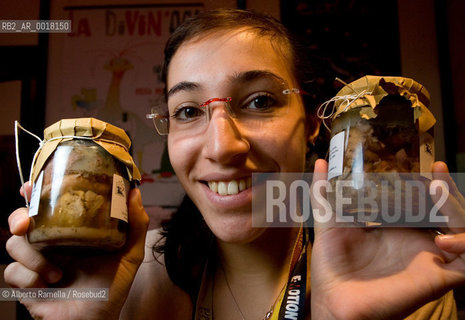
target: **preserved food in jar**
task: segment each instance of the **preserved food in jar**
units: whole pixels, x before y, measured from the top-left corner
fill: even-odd
[[[358,216],[355,220],[350,217],[349,221],[368,223],[374,222],[421,223],[419,218],[430,204],[427,196],[429,179],[431,179],[431,169],[434,159],[434,143],[432,132],[435,119],[427,108],[429,104],[429,94],[423,86],[411,79],[392,77],[383,77],[367,76],[345,86],[334,99],[336,112],[331,116],[331,138],[328,175],[332,192],[328,192],[328,198],[334,210]]]
[[[45,130],[46,145],[58,141],[52,152],[44,147],[41,151],[43,156],[39,158],[35,165],[43,163],[40,169],[33,169],[36,176],[30,208],[31,223],[28,232],[28,239],[31,244],[41,247],[52,246],[67,246],[90,247],[109,250],[121,248],[126,240],[127,218],[127,195],[129,191],[129,180],[136,180],[139,175],[127,151],[129,147],[129,139],[123,130],[92,118],[62,120],[59,126],[61,135],[57,135],[57,127],[53,126]],[[72,127],[74,132],[70,135],[62,132]],[[83,131],[85,136],[79,136]],[[80,130],[85,126],[87,130]]]

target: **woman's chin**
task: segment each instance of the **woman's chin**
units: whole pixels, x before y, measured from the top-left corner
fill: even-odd
[[[221,221],[221,223],[215,224],[210,225],[210,228],[217,239],[221,241],[226,243],[237,244],[244,244],[251,243],[262,235],[266,229],[262,228],[253,227],[250,219],[245,223],[242,221],[231,221],[231,219],[226,219],[230,221]]]

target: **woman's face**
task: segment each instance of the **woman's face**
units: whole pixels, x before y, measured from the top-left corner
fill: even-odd
[[[206,222],[216,237],[226,242],[245,243],[252,241],[264,231],[260,228],[252,228],[252,190],[247,184],[254,172],[302,172],[304,168],[307,139],[306,116],[299,94],[291,94],[286,114],[263,125],[253,126],[243,124],[229,115],[223,106],[212,108],[211,118],[204,130],[179,132],[171,125],[168,141],[170,159],[179,180],[202,214]],[[216,32],[197,39],[190,40],[181,45],[171,60],[167,79],[168,101],[170,116],[176,111],[171,107],[185,101],[194,101],[201,103],[213,98],[232,97],[231,104],[244,98],[242,92],[249,94],[257,81],[254,77],[274,77],[283,79],[291,89],[296,86],[290,67],[281,54],[276,51],[267,37],[260,37],[249,31],[237,30],[228,32]]]

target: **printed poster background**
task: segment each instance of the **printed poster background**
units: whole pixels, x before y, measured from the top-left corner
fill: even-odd
[[[183,196],[184,192],[172,170],[166,150],[166,139],[157,135],[152,122],[144,117],[150,110],[152,105],[163,101],[163,86],[160,76],[164,44],[172,31],[186,18],[194,15],[204,8],[202,4],[190,4],[186,5],[162,5],[91,7],[64,7],[66,18],[72,20],[72,34],[51,34],[49,48],[46,118],[46,126],[64,118],[94,117],[108,122],[124,129],[132,139],[132,155],[142,174],[141,189],[144,205],[150,205],[174,207],[179,204]]]

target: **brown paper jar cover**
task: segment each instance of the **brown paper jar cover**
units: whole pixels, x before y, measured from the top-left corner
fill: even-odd
[[[375,116],[371,111],[378,107],[382,99],[389,95],[396,95],[401,96],[410,101],[411,106],[414,110],[414,121],[419,120],[419,132],[422,133],[427,131],[434,126],[436,119],[428,108],[430,103],[430,94],[424,86],[412,79],[403,77],[383,76],[376,76],[368,75],[354,81],[343,87],[335,96],[358,95],[357,99],[353,100],[348,107],[344,100],[339,100],[335,103],[336,111],[333,116],[333,120],[342,113],[355,108],[360,108],[360,116],[365,119],[370,119]]]
[[[57,122],[48,127],[44,131],[44,144],[33,165],[32,174],[32,183],[36,180],[46,161],[56,148],[62,141],[72,140],[73,136],[93,138],[91,139],[120,161],[126,166],[130,180],[140,180],[141,176],[139,171],[128,151],[131,145],[130,139],[124,130],[108,123],[94,118],[78,118],[74,119],[64,119]],[[59,138],[55,140],[48,141],[53,138]]]

